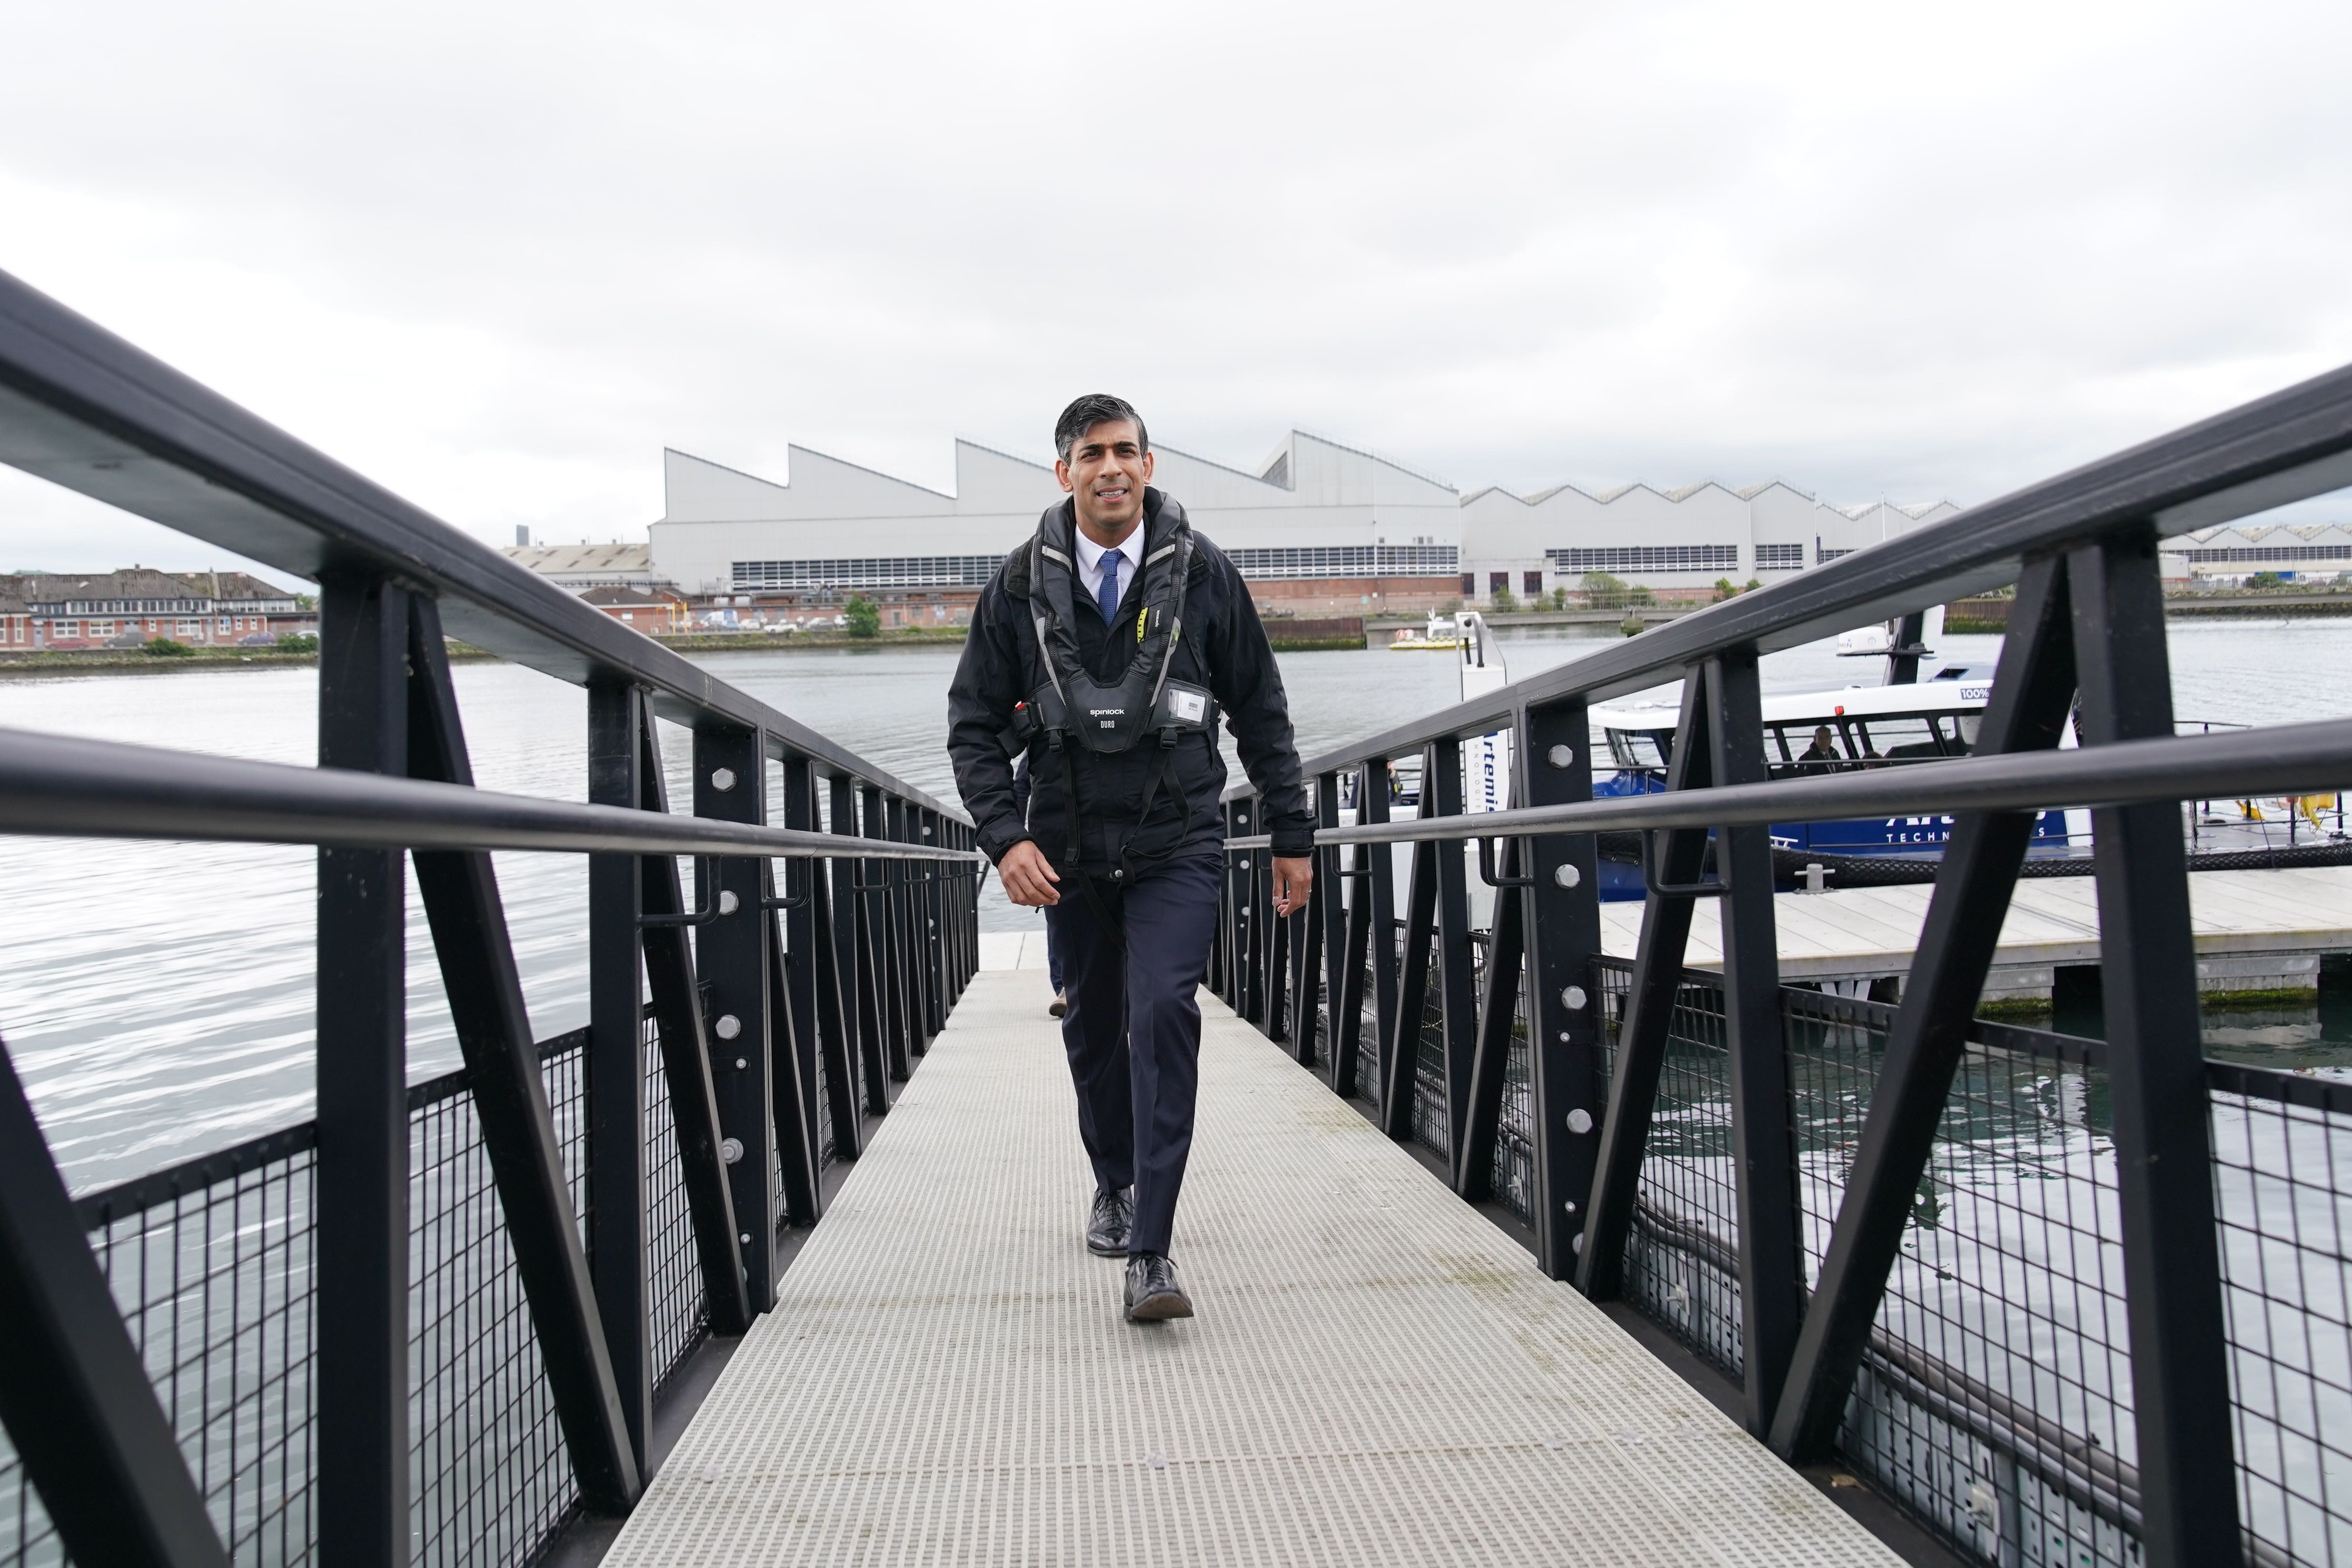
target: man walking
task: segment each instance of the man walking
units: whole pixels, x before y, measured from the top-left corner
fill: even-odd
[[[1312,828],[1281,680],[1254,603],[1232,562],[1192,529],[1177,501],[1148,485],[1154,468],[1144,423],[1124,400],[1096,394],[1073,402],[1055,423],[1056,477],[1070,498],[1045,511],[1035,536],[1013,553],[982,594],[950,697],[950,747],[960,791],[1011,900],[1043,909],[1064,969],[1064,1042],[1076,1091],[1079,1129],[1097,1182],[1085,1237],[1094,1253],[1127,1258],[1125,1315],[1139,1322],[1193,1315],[1168,1253],[1192,1131],[1201,1024],[1195,992],[1204,976],[1223,868],[1222,795],[1227,777],[1214,727],[1226,719],[1272,840],[1276,912],[1303,908],[1312,882]],[[1027,757],[1028,810],[1015,805],[1013,758]]]

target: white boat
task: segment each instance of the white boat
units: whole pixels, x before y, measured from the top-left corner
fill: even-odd
[[[1457,626],[1460,616],[1448,617],[1436,612],[1430,612],[1425,627],[1418,631],[1411,627],[1398,628],[1388,647],[1391,651],[1454,651],[1463,647]]]

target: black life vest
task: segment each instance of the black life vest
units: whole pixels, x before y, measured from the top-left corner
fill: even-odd
[[[1215,720],[1213,696],[1202,687],[1171,678],[1171,671],[1181,637],[1186,587],[1193,557],[1194,539],[1181,512],[1146,553],[1134,650],[1116,683],[1097,682],[1082,658],[1075,627],[1077,568],[1073,515],[1067,506],[1050,509],[1007,573],[1007,593],[1025,599],[1044,679],[1016,710],[1003,737],[1008,752],[1016,755],[1042,734],[1056,753],[1073,742],[1098,754],[1124,752],[1150,735],[1170,751],[1186,735],[1210,731]],[[1147,516],[1162,515],[1160,493],[1147,489]]]
[[[1181,511],[1155,490],[1146,489],[1146,547],[1134,649],[1116,683],[1097,681],[1082,658],[1075,628],[1077,581],[1074,510],[1066,502],[1045,512],[1036,533],[1007,566],[1007,595],[1026,601],[1043,679],[1015,710],[1002,738],[1008,752],[1018,756],[1041,737],[1061,763],[1068,832],[1063,866],[1076,868],[1083,846],[1073,749],[1101,754],[1124,753],[1151,737],[1159,744],[1129,834],[1118,848],[1112,880],[1126,882],[1137,868],[1130,862],[1134,839],[1163,784],[1171,785],[1180,818],[1189,820],[1190,804],[1172,768],[1177,748],[1187,736],[1213,732],[1218,711],[1207,689],[1171,676],[1181,638],[1187,583],[1194,558],[1194,540]],[[1088,878],[1079,876],[1080,889],[1114,942],[1124,942]],[[1175,521],[1154,540],[1150,524],[1171,510]]]

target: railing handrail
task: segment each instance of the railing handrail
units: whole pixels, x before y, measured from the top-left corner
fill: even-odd
[[[1936,769],[1873,771],[1496,811],[1317,828],[1317,845],[1396,843],[1632,829],[1699,828],[1870,816],[2092,807],[2238,795],[2273,795],[2332,791],[2352,777],[2352,720],[2330,720],[2243,731],[2123,742],[2099,747],[2034,752],[1990,753],[1943,762]],[[1267,835],[1230,837],[1226,848],[1239,852],[1268,846]]]
[[[407,581],[440,598],[444,626],[455,637],[577,686],[618,679],[649,688],[660,716],[688,725],[712,721],[765,732],[772,753],[804,756],[824,772],[856,777],[969,826],[961,811],[898,779],[329,457],[9,275],[0,270],[0,458],[44,479],[308,580],[354,572]]]
[[[215,757],[139,745],[0,730],[0,834],[401,848],[666,855],[755,853],[769,858],[981,861],[979,851],[547,799],[346,770]]]
[[[1432,742],[1501,728],[1517,710],[1577,697],[1595,700],[1667,683],[1709,655],[1741,647],[1769,653],[2014,582],[2024,562],[2126,529],[2151,526],[2161,537],[2233,520],[2352,484],[2352,367],[2347,365],[1778,582],[1678,617],[1654,629],[1320,755],[1305,764],[1309,776],[1418,751]],[[1255,794],[1245,781],[1228,792],[1228,800]]]

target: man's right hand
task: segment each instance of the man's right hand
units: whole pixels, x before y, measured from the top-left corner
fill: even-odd
[[[1013,845],[1003,857],[996,867],[1003,889],[1013,903],[1029,907],[1047,907],[1058,903],[1057,875],[1034,841],[1024,839]]]

